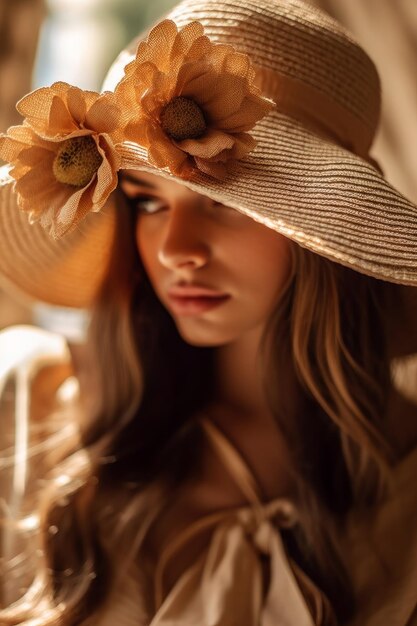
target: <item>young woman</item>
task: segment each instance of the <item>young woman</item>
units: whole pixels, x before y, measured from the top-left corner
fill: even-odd
[[[0,140],[0,155],[13,165],[5,172],[0,197],[1,274],[28,295],[53,303],[92,308],[89,378],[82,388],[82,443],[54,472],[43,505],[39,576],[21,601],[0,613],[1,624],[76,624],[244,626],[325,625],[411,626],[417,624],[416,501],[413,479],[417,464],[417,402],[414,377],[408,387],[399,375],[417,350],[415,322],[417,271],[417,209],[386,182],[369,153],[378,118],[379,98],[377,72],[368,57],[334,21],[300,1],[185,0],[140,43],[135,54],[124,53],[114,65],[104,95],[83,92],[61,82],[28,95],[17,106],[26,119]]]

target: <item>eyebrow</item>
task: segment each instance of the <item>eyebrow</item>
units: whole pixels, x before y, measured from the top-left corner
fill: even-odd
[[[120,176],[121,182],[125,181],[137,186],[141,186],[148,187],[152,189],[156,189],[155,185],[151,183],[141,179],[132,176],[126,173],[121,173]]]

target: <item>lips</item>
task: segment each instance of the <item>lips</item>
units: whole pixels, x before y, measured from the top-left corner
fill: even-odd
[[[227,296],[224,292],[220,292],[209,288],[197,285],[177,285],[168,290],[168,294],[170,297],[181,298],[189,298],[202,297],[215,298]]]
[[[174,312],[180,315],[190,316],[195,315],[214,308],[220,305],[231,297],[227,294],[204,287],[187,285],[189,286],[177,286],[172,288],[168,291],[169,301]]]

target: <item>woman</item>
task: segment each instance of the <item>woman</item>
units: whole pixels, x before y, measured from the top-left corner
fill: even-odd
[[[93,366],[85,394],[91,399],[82,426],[82,446],[62,463],[44,506],[43,568],[36,585],[22,603],[5,610],[1,618],[5,624],[104,624],[305,625],[356,624],[404,626],[416,623],[416,569],[410,548],[416,540],[413,524],[417,507],[411,483],[417,461],[417,403],[392,377],[394,360],[416,352],[416,338],[412,336],[417,262],[416,208],[387,183],[369,153],[378,118],[379,92],[376,70],[368,57],[334,21],[300,1],[184,0],[140,42],[135,55],[123,53],[111,71],[104,95],[83,92],[61,82],[28,95],[17,106],[26,119],[0,140],[0,155],[11,163],[0,191],[1,274],[29,295],[57,304],[92,307],[91,342]]]

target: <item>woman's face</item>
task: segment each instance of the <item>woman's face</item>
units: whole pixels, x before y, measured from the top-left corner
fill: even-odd
[[[123,170],[120,187],[135,206],[138,214],[136,236],[138,250],[155,293],[171,315],[182,338],[188,343],[198,346],[219,346],[236,340],[246,333],[257,330],[261,331],[277,303],[290,270],[290,242],[283,236],[235,210],[188,189],[183,185],[156,175],[130,170]]]

